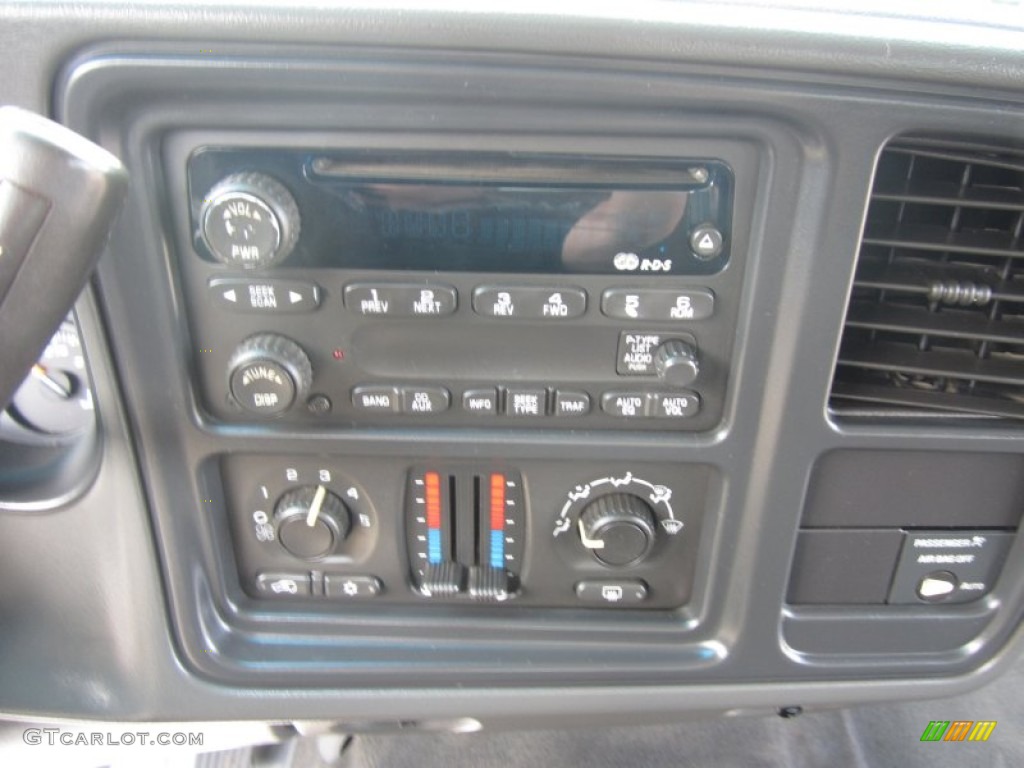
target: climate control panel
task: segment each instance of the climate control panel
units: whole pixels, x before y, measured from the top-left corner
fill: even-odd
[[[704,529],[705,507],[717,475],[711,467],[638,464],[628,468],[590,462],[426,461],[419,459],[384,459],[315,457],[291,458],[230,455],[219,463],[241,588],[255,599],[282,600],[306,599],[326,609],[339,602],[474,605],[524,605],[575,608],[680,608],[690,600],[696,557]]]

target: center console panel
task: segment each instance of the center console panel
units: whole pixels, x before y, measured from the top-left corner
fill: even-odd
[[[459,58],[421,52],[227,57],[215,67],[201,57],[139,49],[85,57],[68,70],[61,97],[67,123],[110,144],[130,163],[140,185],[98,279],[146,483],[176,638],[185,664],[209,681],[277,690],[557,686],[650,685],[682,699],[701,684],[754,691],[774,708],[799,687],[803,696],[836,697],[820,687],[969,673],[994,656],[1014,631],[1019,594],[1016,490],[1003,495],[999,519],[974,521],[970,510],[932,500],[950,514],[912,515],[905,495],[880,486],[870,514],[825,492],[835,486],[856,497],[861,453],[924,454],[914,467],[956,466],[962,453],[1011,456],[1016,450],[978,431],[968,441],[934,427],[833,424],[825,408],[850,283],[859,222],[877,148],[898,131],[883,94],[864,90],[863,109],[877,125],[854,141],[838,141],[851,112],[824,93],[664,69],[655,75],[598,61]],[[938,544],[977,537],[991,543],[984,578],[957,571],[957,599],[939,600],[935,560],[905,564],[900,547]],[[846,588],[864,568],[874,568],[871,595]],[[884,484],[895,487],[907,473],[894,458]],[[467,97],[466,81],[488,96]]]

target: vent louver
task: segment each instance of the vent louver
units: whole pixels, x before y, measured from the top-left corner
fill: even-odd
[[[923,139],[899,139],[886,147],[879,160],[830,399],[833,411],[878,410],[1024,418],[1024,150],[978,143]]]

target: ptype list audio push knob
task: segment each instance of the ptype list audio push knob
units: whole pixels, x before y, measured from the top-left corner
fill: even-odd
[[[229,364],[229,386],[231,394],[240,407],[252,414],[273,415],[283,412],[308,394],[312,381],[312,365],[305,351],[295,342],[279,334],[263,333],[251,336],[241,343],[232,356]]]
[[[347,536],[351,526],[350,513],[339,497],[329,491],[323,485],[302,487],[285,493],[277,503],[274,513],[278,539],[283,547],[293,556],[307,560],[318,560],[330,555]]]
[[[669,339],[661,344],[656,351],[654,363],[656,372],[660,378],[670,385],[682,387],[690,385],[698,377],[699,367],[696,351],[693,346],[685,341],[677,339]]]
[[[595,558],[607,565],[620,567],[635,564],[646,556],[653,545],[657,529],[655,518],[650,506],[641,498],[630,493],[613,493],[598,498],[584,508],[579,519],[579,535],[584,546],[591,551]]]
[[[301,225],[299,210],[293,197],[284,185],[267,175],[258,173],[239,173],[224,178],[210,190],[203,203],[200,213],[200,234],[206,246],[215,258],[230,266],[251,269],[263,269],[280,263],[291,253],[298,239]]]

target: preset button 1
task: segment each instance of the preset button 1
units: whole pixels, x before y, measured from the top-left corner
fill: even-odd
[[[351,283],[344,288],[344,302],[347,309],[363,316],[390,317],[439,317],[451,315],[457,307],[457,290],[451,286],[435,284],[363,283]]]

